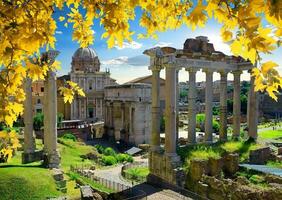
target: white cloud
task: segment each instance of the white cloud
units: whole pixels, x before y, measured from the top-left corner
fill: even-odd
[[[128,57],[126,56],[120,56],[122,57],[118,57],[113,59],[102,61],[101,60],[102,65],[119,65],[126,64],[128,60]]]
[[[59,34],[63,34],[63,32],[61,31],[57,31],[54,33]]]
[[[130,42],[132,43],[127,42],[123,42],[123,43],[122,47],[121,47],[116,44],[115,47],[115,48],[119,50],[128,49],[139,49],[143,46],[142,44],[135,41]]]
[[[170,42],[159,42],[152,47],[165,47],[170,46],[173,44]]]
[[[132,57],[122,56],[115,58],[107,60],[101,61],[101,64],[104,65],[113,65],[117,66],[121,65],[136,66],[148,66],[150,63],[149,57],[144,55],[139,55]]]

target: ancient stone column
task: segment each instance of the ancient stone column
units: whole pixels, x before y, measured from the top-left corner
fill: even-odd
[[[220,141],[227,141],[227,72],[225,71],[220,71],[220,77],[221,75],[220,84],[220,131],[219,135],[220,137]]]
[[[24,102],[24,125],[25,123],[24,132],[24,154],[28,154],[36,152],[35,151],[35,139],[33,135],[33,118],[32,99],[32,81],[30,78],[26,78],[25,82],[24,82],[26,98]]]
[[[212,111],[213,95],[213,71],[207,69],[203,71],[206,73],[206,79],[205,98],[205,141],[208,142],[212,142],[212,136],[213,130],[212,125],[213,115]]]
[[[241,105],[240,94],[241,90],[240,85],[240,76],[242,72],[243,71],[238,70],[237,71],[233,71],[234,80],[233,85],[234,88],[233,93],[233,138],[238,138],[240,135],[240,131],[241,113]]]
[[[160,147],[160,67],[156,66],[154,66],[151,68],[152,72],[152,119],[151,140],[150,138],[151,146],[151,150],[154,151],[159,151]]]
[[[257,139],[257,135],[258,117],[258,93],[254,91],[255,85],[254,86],[255,78],[254,76],[251,76],[250,84],[250,88],[248,98],[248,114],[247,112],[248,133],[249,137],[256,139]]]
[[[165,95],[165,151],[168,156],[175,156],[176,154],[176,68],[173,64],[170,64],[166,65],[166,74]]]
[[[44,135],[43,142],[44,140],[44,145],[43,149],[44,153],[46,156],[47,158],[48,153],[48,149],[50,145],[48,145],[49,140],[48,137],[49,136],[48,133],[50,132],[49,129],[48,123],[50,116],[49,117],[50,112],[48,112],[49,108],[48,90],[48,79],[44,81],[44,98],[43,105],[44,121]]]
[[[196,75],[197,69],[193,68],[189,68],[187,71],[189,72],[189,83],[188,102],[188,143],[192,144],[196,143],[196,95],[197,97],[196,90]]]
[[[179,126],[178,128],[179,122],[179,94],[180,96],[179,89],[179,72],[180,68],[177,68],[176,71],[176,144],[178,144],[179,132]]]
[[[47,145],[47,163],[49,168],[59,168],[60,164],[60,158],[59,153],[57,147],[57,92],[56,77],[56,73],[52,71],[48,71],[47,82],[48,80],[47,89],[47,102],[44,104],[47,105],[46,110],[45,108],[45,113],[48,117],[46,121],[44,121],[44,127],[48,127],[47,130],[46,134],[47,140],[45,145]]]

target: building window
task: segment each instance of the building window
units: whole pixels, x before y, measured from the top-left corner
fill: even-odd
[[[89,118],[93,118],[94,116],[94,109],[92,108],[88,108],[88,114]]]
[[[42,109],[36,109],[36,113],[42,113]]]
[[[89,84],[89,90],[92,90],[92,81],[90,81]]]
[[[37,99],[37,104],[41,104],[41,100],[39,99]]]
[[[41,87],[41,92],[44,92],[44,87]]]

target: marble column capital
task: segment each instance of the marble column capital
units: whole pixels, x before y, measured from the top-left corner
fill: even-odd
[[[149,68],[149,70],[154,71],[160,72],[162,69],[163,68],[159,65],[151,65]]]
[[[185,69],[185,70],[190,73],[195,73],[200,70],[198,68],[190,67],[188,68]]]
[[[227,77],[227,74],[230,72],[226,70],[219,70],[218,73],[220,73],[221,77]]]
[[[242,74],[242,70],[235,70],[231,72],[234,76],[240,76]]]
[[[208,68],[201,70],[207,74],[213,74],[215,71],[213,69],[209,69]]]

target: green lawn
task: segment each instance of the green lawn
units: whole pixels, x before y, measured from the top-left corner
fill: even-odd
[[[80,193],[79,189],[75,189],[75,181],[69,179],[68,175],[64,177],[67,179],[67,187],[68,191],[66,195],[56,190],[55,182],[53,178],[49,169],[42,168],[40,162],[36,162],[29,164],[21,164],[21,152],[17,152],[15,156],[11,159],[10,163],[0,164],[0,200],[38,200],[45,199],[48,197],[56,197],[60,196],[79,197]],[[83,143],[75,142],[68,140],[63,140],[64,144],[59,144],[59,149],[61,157],[61,164],[62,168],[66,173],[69,169],[69,167],[72,163],[72,165],[90,164],[93,163],[89,160],[85,160],[79,157],[82,155],[95,151],[95,147],[84,145]],[[37,140],[37,146],[40,150],[42,148],[42,144]]]
[[[134,167],[136,168],[132,168],[125,170],[125,172],[133,176],[142,177],[147,177],[149,173],[149,171],[148,167]]]
[[[281,137],[282,137],[282,130],[266,130],[268,131],[259,132],[258,134],[259,138],[264,139],[275,139]]]

